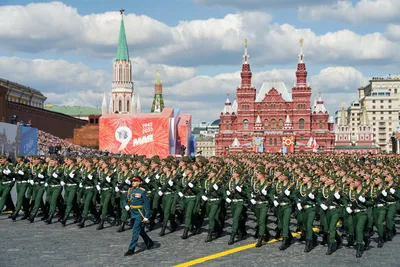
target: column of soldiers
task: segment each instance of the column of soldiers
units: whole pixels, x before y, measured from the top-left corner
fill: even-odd
[[[56,216],[65,227],[72,214],[79,228],[84,228],[88,219],[92,220],[100,231],[106,222],[118,226],[117,232],[124,232],[129,213],[124,206],[133,175],[142,177],[141,189],[146,191],[150,204],[148,229],[153,231],[159,222],[161,237],[176,230],[181,223],[184,227],[182,240],[200,233],[205,221],[208,232],[205,242],[221,237],[229,214],[232,219],[231,235],[227,244],[231,245],[247,236],[246,227],[248,215],[254,213],[257,222],[254,236],[257,240],[256,247],[260,247],[269,240],[283,238],[279,250],[286,250],[294,241],[290,228],[293,218],[300,236],[298,240],[305,243],[304,252],[309,253],[318,243],[318,234],[323,238],[320,244],[328,246],[326,254],[330,255],[345,245],[356,249],[356,256],[361,257],[363,252],[368,249],[376,228],[379,248],[383,247],[384,243],[392,240],[396,232],[394,218],[400,206],[399,169],[399,157],[386,155],[360,157],[343,154],[314,155],[306,154],[283,156],[268,154],[241,154],[234,156],[205,158],[200,156],[195,159],[185,156],[178,159],[171,156],[161,159],[157,156],[147,158],[143,156],[79,157],[58,158],[54,156],[43,158],[35,156],[27,158],[18,156],[15,164],[8,162],[5,156],[0,156],[0,212],[8,202],[11,190],[16,185],[17,199],[11,219],[15,221],[21,208],[25,211],[23,218],[34,222],[40,211],[44,222],[51,224]],[[275,235],[270,235],[270,218],[275,218]]]

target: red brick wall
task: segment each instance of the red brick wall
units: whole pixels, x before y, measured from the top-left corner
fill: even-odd
[[[8,89],[2,86],[0,86],[0,122],[5,122],[7,121],[6,108],[6,100]]]
[[[13,115],[18,115],[18,121],[22,121],[26,123],[30,120],[33,127],[34,127],[58,137],[63,138],[72,138],[74,129],[82,126],[87,124],[87,120],[82,120],[60,113],[50,111],[14,102],[6,101],[0,97],[0,111],[2,106],[6,106],[6,118],[7,118]]]

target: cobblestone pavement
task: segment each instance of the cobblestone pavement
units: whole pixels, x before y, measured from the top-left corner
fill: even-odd
[[[124,257],[123,254],[126,250],[130,240],[131,230],[121,233],[116,233],[117,227],[110,227],[106,222],[104,230],[98,231],[90,221],[84,229],[78,229],[71,218],[68,225],[64,227],[59,223],[47,225],[38,218],[33,224],[19,220],[12,222],[7,215],[0,215],[0,266],[133,266],[172,266],[255,242],[254,238],[249,236],[254,232],[249,229],[249,235],[245,240],[237,242],[232,246],[227,245],[230,234],[226,233],[223,237],[210,243],[204,243],[206,236],[206,231],[199,235],[191,236],[186,240],[181,240],[182,228],[175,232],[162,237],[158,237],[159,229],[150,232],[149,236],[156,242],[156,248],[149,250],[144,250],[143,243],[139,243],[138,253],[130,257]],[[400,266],[400,257],[399,252],[400,234],[391,242],[386,243],[382,249],[376,248],[376,242],[372,241],[370,250],[366,251],[361,259],[355,259],[355,249],[344,248],[329,256],[325,255],[326,247],[320,245],[308,254],[303,253],[304,245],[297,242],[285,251],[279,251],[280,242],[268,244],[260,248],[253,247],[233,254],[201,263],[197,266],[322,266],[375,266],[382,264],[389,266]],[[254,219],[251,215],[248,225],[254,226]],[[226,231],[230,231],[230,221],[227,221]]]

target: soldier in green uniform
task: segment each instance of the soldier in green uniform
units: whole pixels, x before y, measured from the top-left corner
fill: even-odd
[[[227,245],[231,245],[235,242],[235,238],[239,230],[239,239],[242,240],[246,234],[245,228],[245,224],[244,217],[245,219],[244,208],[244,202],[246,198],[247,188],[246,183],[242,180],[240,176],[243,171],[239,166],[233,170],[232,178],[230,179],[225,191],[225,199],[227,203],[231,205],[232,219],[232,230],[230,238]]]
[[[64,198],[66,202],[66,210],[63,218],[61,222],[63,226],[65,226],[68,218],[73,208],[73,207],[77,207],[76,201],[78,185],[80,184],[81,177],[79,169],[75,164],[76,162],[75,158],[69,157],[67,160],[67,165],[64,169],[64,174],[62,179],[60,183],[64,188]],[[80,214],[80,210],[75,212]],[[78,218],[80,215],[76,214]]]
[[[394,235],[395,228],[394,219],[396,212],[396,203],[400,198],[400,189],[396,183],[394,182],[394,178],[393,174],[389,173],[388,172],[385,178],[385,191],[387,195],[386,194],[385,198],[387,209],[386,219],[387,235],[387,241],[391,241]]]
[[[313,225],[316,214],[316,197],[318,189],[313,183],[310,175],[306,173],[303,177],[297,193],[297,206],[298,210],[302,213],[303,224],[303,228],[305,232],[305,236],[306,244],[304,251],[307,253],[311,251],[313,247],[317,246],[317,237],[313,230]]]
[[[258,240],[255,247],[261,247],[263,241],[267,242],[270,238],[270,234],[267,227],[267,219],[269,207],[269,203],[271,200],[273,192],[272,183],[266,179],[266,174],[264,168],[258,168],[255,173],[256,179],[251,186],[248,191],[248,199],[250,199],[251,204],[255,206],[255,213],[257,220]]]
[[[8,162],[6,156],[2,155],[0,155],[0,215],[3,210],[6,201],[10,194],[11,189],[13,188],[15,181],[15,172],[13,164]]]
[[[198,182],[193,172],[193,167],[190,165],[188,165],[185,171],[186,176],[183,176],[178,187],[178,193],[179,197],[183,199],[183,209],[185,214],[185,218],[184,231],[181,237],[183,239],[188,239],[188,233],[191,228],[192,224],[196,224],[197,223],[192,221],[194,216],[196,201],[196,196],[200,191],[197,185]]]
[[[32,224],[40,208],[42,209],[43,215],[44,218],[48,217],[48,211],[45,206],[43,202],[43,196],[45,192],[45,184],[46,178],[47,172],[46,174],[47,165],[43,164],[39,157],[33,157],[31,166],[29,167],[30,181],[32,186],[31,207],[33,207],[29,220]]]
[[[341,196],[340,193],[340,189],[336,186],[334,176],[330,175],[326,176],[325,185],[326,186],[322,187],[321,194],[318,194],[318,199],[317,201],[322,210],[322,213],[324,213],[324,218],[326,221],[328,237],[328,249],[326,253],[327,255],[331,255],[337,248],[341,248],[341,240],[336,231],[336,226],[339,219],[340,213],[339,206],[340,208],[340,200]]]
[[[386,208],[385,194],[387,197],[387,193],[384,186],[383,181],[383,177],[376,175],[374,177],[374,184],[370,188],[367,193],[367,198],[373,206],[374,225],[375,225],[378,231],[378,248],[383,247],[384,239],[385,238],[384,233],[384,222],[386,217],[387,207]]]
[[[278,180],[274,186],[273,201],[274,205],[277,209],[277,220],[279,220],[283,237],[281,246],[278,248],[281,250],[287,249],[290,245],[293,238],[291,234],[289,229],[290,217],[292,213],[292,191],[294,191],[294,184],[289,182],[289,174],[286,170],[279,175]]]
[[[356,257],[361,257],[365,247],[368,247],[369,243],[368,239],[369,237],[368,233],[364,234],[364,232],[368,218],[367,211],[368,204],[366,201],[366,195],[367,191],[364,187],[362,183],[363,179],[360,177],[355,177],[352,183],[352,185],[349,191],[349,195],[348,199],[352,205],[346,207],[346,211],[353,216],[353,222],[355,227],[356,247]]]
[[[120,226],[117,232],[123,232],[125,229],[126,220],[128,219],[128,213],[125,208],[123,203],[126,203],[126,199],[127,193],[129,189],[131,186],[131,179],[132,174],[129,170],[129,166],[128,163],[123,163],[121,167],[121,171],[118,171],[117,183],[115,189],[116,194],[118,195],[117,198],[120,199],[119,207],[120,209],[120,217],[116,220],[120,220]]]
[[[49,165],[47,172],[45,186],[49,188],[46,192],[46,200],[50,205],[49,214],[49,218],[44,221],[48,224],[51,224],[56,211],[56,208],[60,198],[62,189],[61,182],[62,177],[63,173],[63,168],[58,165],[57,157],[52,156],[50,160]]]
[[[79,185],[82,191],[83,210],[82,215],[82,221],[78,225],[78,227],[83,228],[88,217],[89,209],[91,209],[93,214],[97,217],[100,217],[96,210],[96,204],[93,197],[96,191],[96,186],[98,182],[98,174],[97,170],[93,166],[93,161],[89,159],[85,161],[85,166],[82,171],[81,177],[81,181]]]
[[[24,215],[23,219],[25,219],[29,218],[29,201],[27,206],[27,204],[26,193],[28,188],[29,182],[28,184],[29,173],[27,167],[29,165],[24,163],[24,157],[22,156],[17,156],[16,159],[15,171],[17,196],[17,200],[15,212],[12,214],[11,219],[15,221],[22,206],[24,203]]]
[[[101,219],[100,223],[97,228],[97,230],[105,229],[104,228],[104,223],[106,219],[107,215],[109,211],[109,207],[111,203],[112,192],[115,187],[116,183],[115,172],[111,169],[109,169],[109,164],[105,161],[102,166],[102,170],[99,176],[99,181],[97,186],[96,187],[99,192],[101,192],[101,197],[100,195],[101,201],[100,205],[101,209]]]
[[[171,227],[171,232],[175,231],[177,227],[175,220],[175,215],[171,211],[173,207],[174,201],[175,196],[178,189],[178,183],[179,181],[172,176],[171,169],[169,165],[164,165],[164,173],[161,175],[160,180],[161,187],[157,194],[162,197],[162,205],[164,214],[164,218],[161,229],[160,236],[164,236],[168,221],[170,221]]]
[[[208,217],[209,228],[207,237],[205,242],[209,242],[212,241],[212,236],[215,231],[217,231],[217,237],[221,237],[222,233],[223,226],[219,220],[221,205],[221,201],[223,197],[223,184],[221,180],[217,176],[218,170],[212,168],[209,172],[208,179],[204,181],[204,185],[202,188],[202,200],[206,202],[206,213]]]

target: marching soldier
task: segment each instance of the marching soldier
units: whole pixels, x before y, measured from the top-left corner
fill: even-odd
[[[99,192],[100,192],[101,196],[100,197],[101,201],[100,205],[101,215],[101,219],[100,223],[97,228],[97,230],[101,230],[104,229],[104,223],[106,219],[109,209],[111,202],[112,192],[115,187],[116,184],[115,173],[113,169],[109,169],[109,164],[105,161],[102,166],[102,171],[100,172],[98,184],[96,187]]]
[[[17,156],[16,159],[15,173],[16,181],[17,187],[16,185],[17,193],[17,202],[15,211],[12,215],[11,218],[14,222],[15,221],[22,206],[24,203],[24,215],[22,219],[26,219],[29,218],[29,203],[26,198],[26,194],[28,187],[29,183],[28,182],[29,175],[28,170],[28,164],[24,164],[24,157],[22,156]]]
[[[82,221],[78,225],[79,228],[83,228],[88,217],[89,209],[91,209],[93,214],[96,216],[96,222],[100,217],[96,210],[96,205],[94,196],[96,191],[96,187],[98,183],[98,173],[93,166],[93,160],[87,159],[85,162],[86,167],[83,167],[81,178],[81,181],[79,185],[83,193],[82,198],[83,204]]]

